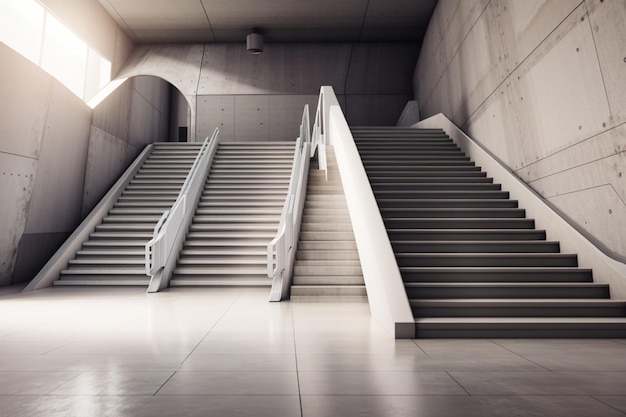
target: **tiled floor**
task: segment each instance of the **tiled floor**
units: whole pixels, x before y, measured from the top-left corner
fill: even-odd
[[[367,304],[311,304],[267,303],[267,290],[245,289],[176,289],[149,295],[139,288],[116,289],[54,288],[27,294],[0,295],[0,416],[47,416],[114,417],[135,416],[250,416],[259,417],[378,416],[393,417],[412,416],[568,416],[624,416],[626,412],[626,340],[393,340],[369,315]]]

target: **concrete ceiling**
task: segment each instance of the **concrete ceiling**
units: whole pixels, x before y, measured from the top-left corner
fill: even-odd
[[[258,28],[267,42],[352,42],[356,41],[371,42],[391,41],[400,42],[421,42],[437,0],[98,0],[136,43],[178,43],[245,42],[245,36],[254,28]]]

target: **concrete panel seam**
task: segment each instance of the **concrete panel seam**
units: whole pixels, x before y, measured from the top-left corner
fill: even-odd
[[[538,43],[536,47],[532,49],[526,57],[520,60],[519,64],[510,71],[508,76],[503,79],[494,89],[494,91],[485,98],[468,116],[460,125],[466,125],[469,121],[496,93],[503,85],[509,81],[520,67],[528,60],[561,26],[568,19],[575,13],[576,13],[581,6],[584,6],[584,0],[581,1],[577,7],[576,7],[551,30],[542,41]],[[596,49],[596,55],[597,53],[597,47]]]
[[[613,115],[613,110],[612,112],[611,104],[608,93],[605,79],[597,44],[596,39],[591,21],[591,17],[585,3],[585,5],[587,20],[593,42],[597,60],[601,78],[604,90],[606,100],[610,115]],[[609,117],[609,123],[613,124],[613,117]]]
[[[423,103],[427,103],[430,99],[436,88],[440,83],[443,78],[444,74],[446,74],[451,63],[454,59],[465,42],[467,38],[474,28],[476,24],[482,17],[485,12],[491,3],[491,1],[488,1],[485,6],[476,19],[472,24],[468,31],[464,34],[463,38],[454,52],[451,56],[449,62],[445,63],[445,67],[437,81],[435,83],[431,91]],[[443,43],[443,35],[442,40],[439,44]],[[420,107],[424,107],[423,105]]]
[[[597,133],[587,138],[558,150],[551,154],[545,156],[529,163],[511,172],[517,173],[516,174],[538,163],[548,159],[572,148],[580,145],[588,141],[626,125],[626,122],[616,126],[613,128],[604,130]],[[622,151],[617,153],[613,154],[600,158],[595,159],[572,167],[565,170],[559,171],[552,173],[548,176],[564,172],[570,169],[576,168],[614,156],[626,152]],[[533,182],[548,177],[546,176],[542,177],[538,177],[528,183]]]
[[[580,189],[568,192],[566,192],[549,196],[546,196],[543,198],[548,199],[569,195],[573,195],[581,192],[588,191],[605,187],[611,188],[612,190],[625,207],[626,205],[626,201],[621,197],[619,193],[611,183],[604,183],[606,184],[601,184],[594,186]]]
[[[622,151],[614,154],[588,161],[582,164],[574,165],[565,169],[558,171],[552,172],[548,175],[543,176],[535,178],[532,180],[527,182],[527,184],[531,184],[537,181],[556,175],[560,174],[579,168],[589,165],[602,160],[614,157],[614,156],[626,153],[626,149]],[[531,166],[529,165],[523,168]],[[542,159],[547,159],[546,157]],[[556,154],[550,155],[552,156]]]

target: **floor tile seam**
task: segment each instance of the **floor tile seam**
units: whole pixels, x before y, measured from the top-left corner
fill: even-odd
[[[159,393],[152,396],[151,397],[209,397],[299,397],[299,395],[294,393],[283,394],[277,393],[259,394],[249,393],[237,394],[227,393],[205,394],[195,394],[197,393],[183,394],[179,393],[173,394],[167,394]]]
[[[428,352],[427,352],[419,345],[418,340],[418,339],[413,338],[415,339],[411,339],[412,342],[424,355],[429,356]]]
[[[241,297],[242,293],[240,292],[224,310],[218,317],[210,328],[209,328],[204,335],[198,342],[191,350],[185,358],[180,363],[180,365],[184,365],[187,360],[198,348],[207,337],[210,333],[218,324],[222,319],[232,308]]]
[[[413,393],[409,394],[395,393],[394,394],[388,393],[374,394],[370,393],[364,394],[359,394],[353,393],[351,394],[303,394],[302,397],[439,397],[437,398],[444,397],[469,398],[475,396],[471,396],[465,393],[459,394],[417,394]]]
[[[173,371],[169,377],[158,387],[152,395],[153,397],[158,395],[158,394],[163,387],[179,372],[177,371]]]
[[[602,395],[593,395],[589,397],[593,398],[596,401],[608,407],[621,413],[626,415],[626,411],[624,411],[604,401],[600,398],[597,397],[602,397]]]
[[[56,387],[47,392],[45,395],[51,395],[52,393],[53,392],[66,384],[71,382],[72,381],[77,379],[81,374],[81,372],[76,372],[75,375],[64,381],[59,383]],[[70,372],[68,373],[72,373],[74,372]]]
[[[200,370],[176,370],[175,373],[184,374],[189,374],[222,373],[226,374],[245,373],[252,373],[257,374],[261,373],[272,374],[296,374],[297,372],[296,370],[284,371],[277,371],[267,370],[269,371],[261,370],[256,371],[244,370],[210,370],[206,371]]]
[[[549,372],[553,372],[554,371],[550,369],[518,353],[500,344],[493,340],[489,340],[490,342],[503,349],[521,358],[526,361],[535,365]]]
[[[446,372],[446,373],[449,377],[450,378],[469,396],[473,396],[472,395],[456,378],[449,372]]]
[[[300,381],[300,371],[298,365],[298,357],[297,346],[295,317],[293,308],[290,309],[291,323],[292,335],[294,354],[295,367],[296,375],[296,379],[298,391],[298,399],[300,411],[300,417],[304,416],[302,400],[302,393]]]

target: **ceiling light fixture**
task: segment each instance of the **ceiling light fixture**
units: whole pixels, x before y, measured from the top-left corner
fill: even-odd
[[[247,48],[247,52],[255,55],[263,53],[263,36],[254,28],[251,33],[248,34],[246,40]]]

